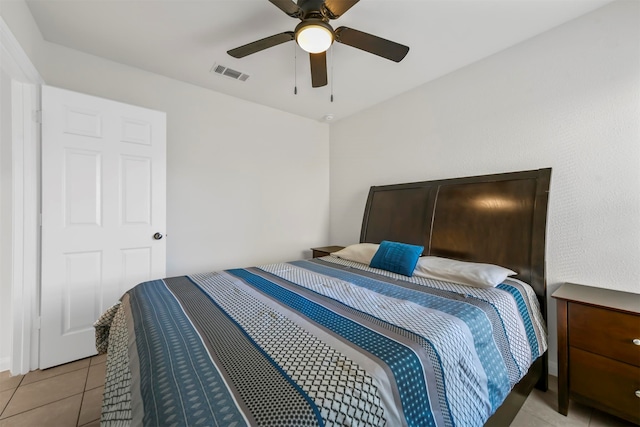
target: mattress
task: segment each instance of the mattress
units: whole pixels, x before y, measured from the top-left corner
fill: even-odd
[[[108,353],[101,426],[142,425],[268,425],[481,426],[491,416],[534,361],[547,350],[546,330],[534,291],[525,283],[510,279],[494,288],[485,289],[416,277],[408,277],[333,257],[313,259],[155,280],[139,284],[125,294],[119,303],[106,311],[96,324],[96,347]]]

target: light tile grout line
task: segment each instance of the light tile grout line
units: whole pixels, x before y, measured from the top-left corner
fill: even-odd
[[[93,366],[98,366],[106,362],[101,362],[93,364],[91,360],[89,366],[65,372],[25,384],[23,384],[26,375],[23,375],[13,391],[7,403],[0,413],[0,417],[3,421],[8,420],[25,413],[42,407],[48,405],[57,403],[69,398],[82,394],[80,405],[77,415],[75,426],[82,427],[100,420],[100,418],[86,422],[80,426],[79,421],[85,399],[85,395],[88,391],[98,389],[96,388],[104,387],[104,383],[88,390],[86,389],[88,382],[90,368]],[[27,386],[48,379],[80,370],[80,369],[87,369],[83,391],[30,409],[14,414],[9,417],[3,418],[2,417],[19,388]],[[558,425],[539,417],[538,414],[534,413],[523,407],[520,412],[524,411],[526,415],[540,422],[553,426]],[[590,408],[589,412],[589,416],[583,427],[595,426],[596,420],[594,408]],[[620,419],[621,425],[627,425]],[[527,399],[533,398],[530,394]]]
[[[76,393],[57,400],[25,410],[17,413],[5,418],[2,418],[0,421],[5,421],[15,417],[33,410],[38,409],[51,404],[57,403],[75,396],[77,396],[81,394],[84,394],[84,390],[82,393]],[[13,394],[12,397],[13,399]],[[7,405],[8,407],[8,402]]]
[[[88,391],[94,390],[101,387],[104,387],[104,384],[88,389],[86,388],[87,386],[90,368],[94,366],[98,366],[106,362],[105,361],[98,363],[93,364],[93,356],[90,361],[89,368],[87,372],[87,377],[85,378],[85,382],[83,394],[81,401],[80,409],[78,415],[76,422],[76,427],[81,427],[79,423],[80,419],[80,415],[81,415],[86,393]],[[83,426],[94,422],[101,419],[98,418],[83,424]]]
[[[80,416],[82,412],[86,391],[94,390],[100,387],[104,387],[104,384],[94,388],[87,390],[87,386],[90,369],[93,366],[97,366],[103,363],[106,364],[106,360],[102,362],[93,364],[93,355],[90,360],[89,365],[87,372],[87,377],[85,380],[85,384],[82,398],[81,403],[76,422],[76,427],[81,427],[79,423],[80,420]],[[95,420],[91,420],[82,426],[95,422],[94,421],[100,420],[100,417]]]
[[[87,369],[87,374],[85,378],[85,382],[83,388],[82,396],[79,409],[77,414],[76,421],[76,426],[80,425],[79,424],[81,414],[85,396],[88,379],[91,366],[91,360],[89,360],[89,365]]]
[[[42,407],[48,405],[60,402],[69,398],[82,394],[81,402],[80,406],[76,420],[76,426],[81,427],[79,423],[80,419],[80,415],[82,410],[82,406],[86,392],[102,387],[103,385],[89,389],[84,389],[83,392],[74,394],[51,402],[35,407],[23,411],[2,419],[4,421],[20,415],[25,413]],[[22,378],[19,384],[13,391],[12,396],[7,403],[5,410],[9,405],[9,403],[15,394],[22,383]],[[82,424],[82,426],[95,422],[101,419],[97,418],[86,423]],[[88,380],[88,371],[87,373],[87,377],[85,380],[85,387]],[[33,384],[42,380],[39,380],[25,385]],[[0,412],[0,419],[4,412],[4,408],[1,414]],[[77,371],[77,370],[66,372],[68,373]]]
[[[24,374],[17,385],[13,390],[12,394],[4,408],[0,413],[0,419],[7,420],[12,418],[18,415],[23,414],[29,411],[37,409],[50,404],[59,402],[68,398],[82,394],[81,403],[76,422],[76,426],[78,425],[80,414],[82,407],[82,403],[84,400],[84,393],[87,391],[86,386],[88,381],[89,369],[91,366],[91,360],[94,356],[89,357],[89,365],[85,367],[81,367],[77,369],[73,369],[69,371],[63,372],[22,385],[28,374]],[[83,369],[87,369],[83,391],[80,393],[76,393],[69,396],[22,411],[5,418],[2,417],[20,387],[23,387],[66,374],[78,371]],[[99,386],[91,389],[92,390],[101,386]],[[94,366],[101,364],[97,363]]]
[[[27,375],[25,374],[21,379],[17,386],[14,390],[11,397],[7,402],[6,406],[0,414],[0,419],[4,413],[9,406],[12,400],[20,387],[29,386],[27,385],[35,384],[41,381],[56,377],[62,375],[80,370],[86,368],[80,368],[54,375],[53,376],[34,381],[30,383],[26,384],[22,384]],[[3,419],[3,420],[12,418],[13,417],[35,409],[40,408],[49,404],[59,402],[70,397],[75,396],[82,393],[77,393],[72,395],[41,405],[22,411],[10,416]],[[83,388],[82,394],[84,395],[85,390]],[[86,367],[87,371],[87,378],[88,376],[88,367]],[[87,379],[85,377],[85,388]]]
[[[69,373],[77,371],[83,369],[87,368],[88,369],[91,365],[91,358],[95,356],[90,356],[92,357],[76,360],[78,361],[69,362],[69,364],[81,361],[89,358],[89,365],[75,369],[63,372],[47,377],[33,381],[28,384],[24,384],[25,385],[33,384],[47,379],[52,378]],[[36,372],[46,372],[46,370],[35,369],[37,370],[30,371],[26,374],[22,374],[22,378],[20,382],[16,388],[23,386],[22,383],[29,373]],[[59,366],[63,366],[66,364],[58,365]],[[56,367],[50,368],[55,369]],[[7,371],[2,371],[5,372]]]
[[[23,375],[23,376],[20,380],[17,385],[13,390],[13,392],[8,400],[6,404],[0,413],[0,418],[1,420],[2,416],[9,405],[9,404],[15,395],[15,394],[22,383],[24,379],[25,375]]]

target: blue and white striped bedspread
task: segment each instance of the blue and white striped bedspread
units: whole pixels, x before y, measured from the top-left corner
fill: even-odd
[[[409,278],[331,257],[144,282],[128,292],[121,302],[127,317],[131,379],[131,423],[135,425],[265,425],[481,426],[498,407],[516,383],[525,375],[531,363],[547,349],[545,327],[532,288],[513,280],[492,289],[481,289],[421,278]]]

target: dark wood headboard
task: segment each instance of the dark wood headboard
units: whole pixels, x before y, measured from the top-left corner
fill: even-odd
[[[537,170],[371,187],[365,209],[360,242],[377,243],[388,240],[425,246],[424,255],[441,256],[460,260],[496,264],[512,269],[518,273],[517,278],[531,285],[538,296],[543,313],[546,319],[545,240],[548,197],[551,168]]]

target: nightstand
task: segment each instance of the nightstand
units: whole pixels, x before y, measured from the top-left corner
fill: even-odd
[[[312,257],[315,258],[326,256],[333,252],[336,252],[344,248],[344,246],[324,246],[326,247],[321,247],[311,248],[312,252]]]
[[[560,414],[567,415],[570,398],[640,425],[640,295],[630,293],[566,283],[553,293],[552,297],[557,298],[558,348],[558,404]]]

